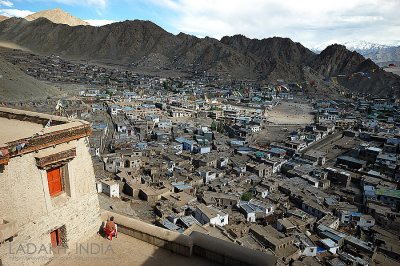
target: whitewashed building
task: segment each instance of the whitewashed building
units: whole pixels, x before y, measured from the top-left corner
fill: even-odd
[[[118,182],[114,180],[101,180],[96,183],[98,193],[103,193],[109,196],[110,197],[114,197],[119,198],[120,196],[119,190],[120,191]]]
[[[54,253],[50,252],[50,248],[70,247],[96,234],[101,223],[98,198],[95,186],[95,179],[91,156],[89,152],[88,136],[92,133],[90,123],[79,120],[70,120],[66,118],[31,112],[6,108],[0,108],[0,206],[0,224],[3,232],[7,232],[6,239],[0,239],[1,242],[13,239],[10,245],[0,245],[0,265],[42,265],[54,258]],[[22,253],[16,254],[16,250],[21,246],[26,249],[28,243],[35,248],[46,247],[46,252],[37,252],[33,254]]]
[[[196,209],[194,217],[202,224],[211,224],[215,225],[224,226],[228,224],[228,222],[229,214],[226,213],[218,209],[211,206],[207,206],[203,204],[196,205]]]

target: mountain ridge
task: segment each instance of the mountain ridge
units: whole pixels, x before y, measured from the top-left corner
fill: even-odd
[[[200,38],[183,33],[175,35],[166,31],[151,21],[136,20],[119,22],[99,27],[83,26],[72,27],[62,24],[55,24],[44,17],[30,22],[22,19],[12,18],[0,23],[0,39],[18,44],[40,54],[55,54],[73,59],[113,61],[138,67],[169,68],[203,71],[229,76],[235,79],[251,79],[261,81],[275,82],[279,79],[295,82],[309,79],[308,75],[304,70],[305,66],[313,68],[321,78],[340,75],[351,77],[352,81],[339,79],[340,84],[355,92],[371,92],[379,94],[399,94],[400,88],[400,79],[383,71],[374,62],[370,62],[358,53],[347,50],[344,46],[336,45],[327,47],[324,51],[317,55],[300,43],[293,42],[290,38],[275,37],[262,39],[251,39],[242,35],[226,36],[219,40],[212,38]],[[367,80],[362,81],[365,76],[361,77],[352,75],[359,71],[367,72]]]
[[[75,17],[61,9],[51,9],[49,10],[45,10],[34,13],[25,17],[26,20],[31,21],[41,18],[45,18],[56,24],[65,24],[71,26],[87,26],[90,24],[86,22],[76,17]]]

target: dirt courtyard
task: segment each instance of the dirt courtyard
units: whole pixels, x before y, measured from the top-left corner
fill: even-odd
[[[311,105],[303,103],[285,102],[281,102],[276,106],[274,107],[272,111],[267,111],[266,113],[267,121],[274,124],[308,124],[313,122],[314,118],[312,114],[312,109]]]

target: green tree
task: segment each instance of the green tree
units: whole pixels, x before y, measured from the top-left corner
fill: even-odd
[[[211,130],[216,130],[217,128],[217,124],[214,119],[213,122],[211,124]]]
[[[252,193],[248,191],[248,192],[243,193],[241,196],[241,200],[246,201],[250,201],[253,196],[253,195]]]
[[[224,127],[224,123],[223,122],[219,122],[217,125],[217,132],[223,134],[225,131]]]
[[[165,82],[164,80],[163,85],[164,90],[169,90],[168,85],[166,81]]]

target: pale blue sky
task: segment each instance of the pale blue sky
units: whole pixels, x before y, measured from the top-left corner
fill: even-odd
[[[210,36],[218,39],[225,35],[242,34],[252,38],[265,38],[275,36],[288,37],[300,42],[309,47],[323,43],[354,41],[367,41],[379,43],[391,43],[400,41],[400,0],[102,0],[0,0],[0,14],[23,17],[31,12],[35,12],[46,9],[60,8],[81,19],[88,20],[93,24],[98,25],[115,21],[139,19],[152,21],[170,32],[175,33],[183,32],[201,37]]]

